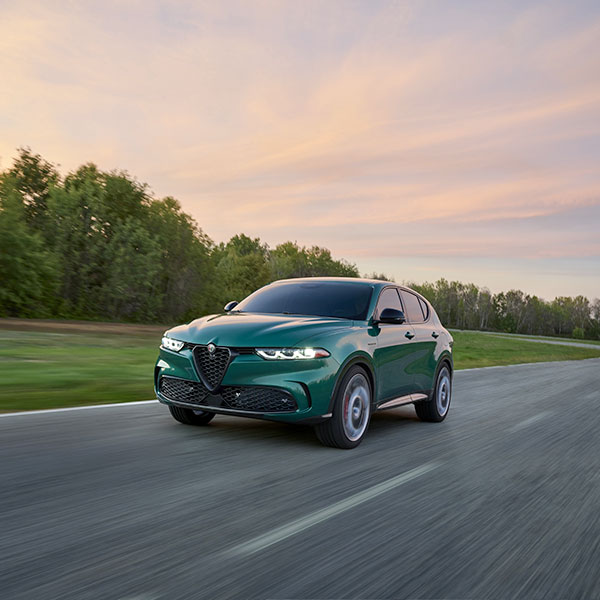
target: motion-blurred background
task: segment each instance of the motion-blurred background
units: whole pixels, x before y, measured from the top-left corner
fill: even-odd
[[[0,0],[0,599],[117,600],[371,598],[598,598],[600,463],[598,448],[600,345],[600,4],[597,0],[231,0],[100,0],[66,1]],[[428,298],[455,339],[453,394],[450,416],[442,424],[419,423],[411,406],[374,414],[366,441],[350,452],[322,448],[309,429],[219,415],[205,428],[180,426],[153,400],[152,371],[164,329],[217,310],[274,279],[312,275],[367,276],[408,283]]]

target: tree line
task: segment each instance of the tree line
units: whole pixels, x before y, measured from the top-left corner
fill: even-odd
[[[308,276],[359,276],[356,266],[342,260],[335,260],[328,249],[316,246],[307,248],[290,241],[270,248],[258,238],[237,234],[226,243],[215,244],[172,197],[155,198],[146,185],[122,171],[103,172],[93,164],[86,164],[62,178],[54,164],[22,147],[11,168],[0,173],[0,316],[115,320],[145,322],[177,322],[220,310],[231,299],[240,300],[257,288],[275,279]]]
[[[492,294],[488,289],[479,287],[471,283],[467,284],[441,279],[434,283],[409,283],[408,285],[423,295],[431,302],[443,323],[449,328],[485,330],[534,335],[563,336],[578,338],[600,339],[600,300],[596,299],[592,302],[583,296],[569,297],[562,296],[550,301],[516,290]]]
[[[172,197],[156,198],[148,188],[124,171],[102,171],[90,162],[62,177],[56,166],[27,148],[20,148],[12,167],[0,172],[0,316],[85,319],[173,323],[218,311],[231,299],[240,300],[258,287],[277,279],[310,276],[360,276],[356,265],[332,258],[330,250],[316,246],[307,248],[289,240],[272,248],[260,240],[239,233],[226,242],[215,244]],[[600,300],[590,301],[582,296],[557,298],[550,302],[517,290],[495,294],[475,285],[441,280],[434,283],[408,284],[432,301],[446,327],[547,335],[568,335],[600,339]],[[372,273],[370,278],[389,279],[383,274]]]

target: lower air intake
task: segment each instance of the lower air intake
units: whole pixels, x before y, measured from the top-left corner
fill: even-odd
[[[159,383],[159,391],[166,398],[172,401],[198,405],[207,408],[222,408],[239,411],[269,413],[293,412],[297,410],[297,404],[294,398],[288,392],[276,388],[252,386],[243,386],[235,387],[229,386],[221,387],[218,394],[211,394],[202,383],[166,376],[162,376]]]

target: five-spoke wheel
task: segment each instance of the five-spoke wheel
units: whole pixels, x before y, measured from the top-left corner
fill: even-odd
[[[370,382],[365,371],[360,366],[350,368],[344,376],[338,388],[333,408],[332,417],[326,421],[316,426],[315,430],[318,438],[322,443],[329,446],[347,449],[357,446],[361,441],[367,429],[371,414],[372,392]]]

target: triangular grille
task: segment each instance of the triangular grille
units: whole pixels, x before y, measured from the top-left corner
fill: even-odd
[[[199,345],[194,347],[193,354],[198,373],[202,381],[208,390],[212,392],[218,388],[223,378],[231,360],[231,353],[229,348],[211,346],[215,349],[211,353],[208,346],[203,346]]]

